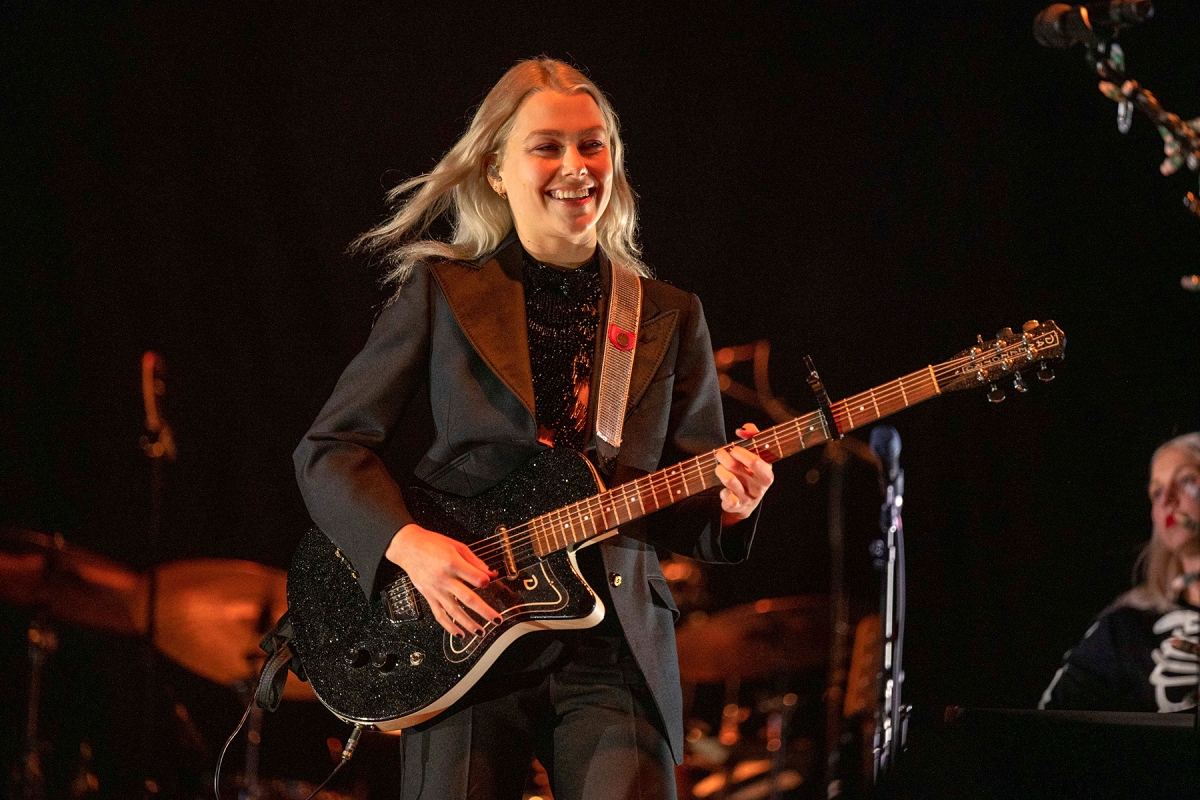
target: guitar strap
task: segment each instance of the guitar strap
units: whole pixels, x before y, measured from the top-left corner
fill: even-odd
[[[606,326],[606,337],[602,356],[596,415],[596,442],[600,465],[605,472],[611,472],[621,445],[623,422],[628,399],[641,315],[642,287],[640,278],[633,272],[612,263],[610,271],[611,279]]]
[[[294,633],[288,613],[284,613],[273,629],[266,634],[260,643],[260,647],[268,656],[260,674],[255,693],[255,700],[260,707],[271,712],[275,711],[282,699],[288,671],[292,671],[303,680],[307,679],[299,660],[289,646]]]

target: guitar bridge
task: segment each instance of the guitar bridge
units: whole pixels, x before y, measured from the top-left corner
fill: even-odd
[[[416,600],[417,593],[415,589],[407,575],[401,575],[382,592],[384,610],[389,620],[396,623],[400,622],[415,621],[421,617],[420,607]]]

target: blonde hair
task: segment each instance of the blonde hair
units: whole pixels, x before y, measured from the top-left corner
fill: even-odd
[[[1176,606],[1178,593],[1172,586],[1172,582],[1184,571],[1179,556],[1166,547],[1157,536],[1153,535],[1143,548],[1134,566],[1134,581],[1155,607],[1165,611]],[[1174,449],[1183,450],[1200,463],[1200,430],[1175,437],[1157,448],[1150,461],[1151,471],[1156,460],[1166,451]]]
[[[635,197],[626,177],[617,115],[601,90],[580,71],[563,62],[543,57],[519,62],[505,73],[478,107],[465,133],[430,172],[407,180],[389,192],[386,198],[395,211],[389,219],[359,236],[351,245],[351,250],[381,254],[387,270],[382,283],[395,285],[397,293],[417,262],[427,259],[474,260],[496,249],[514,227],[509,204],[492,190],[485,174],[489,159],[498,158],[511,132],[518,109],[531,94],[548,89],[566,94],[588,93],[599,107],[605,124],[613,166],[611,195],[607,209],[597,224],[597,243],[613,264],[649,278],[649,269],[640,261]],[[453,230],[449,242],[421,238],[434,221],[447,214]]]

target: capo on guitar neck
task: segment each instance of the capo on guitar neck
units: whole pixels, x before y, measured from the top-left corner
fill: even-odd
[[[817,400],[820,413],[830,439],[842,439],[842,434],[834,420],[830,400],[821,380],[809,355],[804,355],[804,362],[808,372],[807,381]]]

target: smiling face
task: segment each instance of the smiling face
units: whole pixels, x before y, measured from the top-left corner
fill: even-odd
[[[576,266],[590,259],[596,245],[596,226],[609,203],[613,170],[609,138],[600,109],[587,92],[567,94],[545,89],[526,98],[514,117],[512,130],[488,178],[494,189],[507,195],[517,233],[528,252],[540,261],[565,266]]]
[[[1154,534],[1171,551],[1180,555],[1194,554],[1198,549],[1198,529],[1200,525],[1200,462],[1186,449],[1170,447],[1161,451],[1152,464],[1149,491]]]

